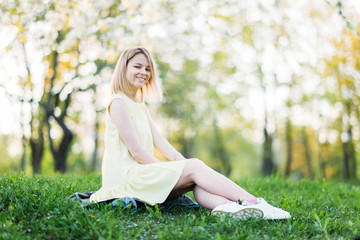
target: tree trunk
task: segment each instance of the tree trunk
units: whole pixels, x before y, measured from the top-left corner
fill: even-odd
[[[20,170],[21,172],[25,172],[25,168],[26,156],[26,145],[23,145],[23,152],[21,156],[20,163]]]
[[[265,139],[263,145],[263,164],[262,171],[264,176],[268,176],[275,172],[275,167],[273,163],[272,148],[272,137],[268,132],[266,124],[263,130],[264,132],[264,137]]]
[[[67,172],[66,171],[66,167],[67,155],[73,138],[73,134],[68,128],[65,124],[64,119],[66,115],[66,111],[70,101],[70,93],[66,98],[65,102],[65,106],[62,112],[61,116],[57,117],[54,116],[53,111],[50,111],[50,115],[47,109],[47,121],[46,121],[48,129],[48,136],[50,145],[50,149],[55,161],[54,170],[63,173]],[[60,143],[59,147],[55,150],[54,142],[51,136],[51,126],[49,121],[52,116],[63,131],[63,136]]]
[[[26,154],[26,150],[27,140],[25,135],[24,118],[24,109],[23,111],[24,105],[24,101],[22,98],[21,103],[21,115],[20,119],[21,131],[22,137],[21,135],[22,148],[22,152],[20,162],[20,171],[24,172],[25,170]]]
[[[349,126],[346,132],[346,139],[343,139],[342,147],[343,149],[343,158],[342,175],[344,180],[356,179],[356,159],[355,152],[352,140],[352,131],[351,126]]]
[[[231,165],[228,153],[226,150],[225,143],[224,145],[223,137],[218,126],[217,127],[217,122],[216,117],[213,122],[214,135],[216,143],[215,146],[215,151],[217,156],[221,162],[222,163],[223,173],[227,176],[229,176],[231,172]]]
[[[43,128],[42,123],[38,128],[38,136],[37,138],[31,137],[29,143],[30,141],[31,153],[31,161],[33,170],[33,174],[35,174],[39,173],[40,169],[41,162],[43,154],[44,148],[44,139]]]
[[[302,139],[304,150],[306,163],[308,172],[308,177],[309,175],[310,179],[314,179],[314,175],[312,171],[311,162],[311,151],[310,147],[308,143],[308,136],[306,132],[306,128],[304,125],[302,128]]]
[[[344,142],[342,143],[343,153],[342,170],[342,174],[343,180],[348,180],[350,179],[349,168],[349,158],[348,147],[346,142]]]
[[[94,130],[94,148],[92,156],[91,165],[92,171],[95,171],[97,163],[98,153],[98,145],[99,125],[98,112],[96,111],[95,123]]]
[[[353,105],[354,104],[350,101],[346,101],[344,102],[345,110],[343,114],[347,117],[346,118],[342,117],[342,125],[343,125],[342,129],[344,130],[343,134],[345,135],[340,139],[342,140],[343,156],[343,170],[342,168],[343,175],[343,179],[346,180],[351,180],[356,178],[356,158],[355,149],[353,144],[352,127],[350,120],[350,116],[352,115],[353,109],[359,110],[358,109],[358,107]]]
[[[32,75],[28,59],[28,55],[26,51],[24,37],[21,43],[21,49],[23,53],[25,66],[27,72],[26,83],[29,83],[30,89],[31,97],[29,101],[31,107],[30,132],[30,136],[28,140],[25,135],[24,123],[23,119],[24,119],[23,105],[25,100],[22,96],[21,102],[22,106],[21,111],[21,117],[22,139],[23,153],[20,162],[20,167],[21,171],[25,171],[26,146],[28,142],[31,150],[31,162],[33,174],[39,173],[41,168],[41,161],[43,156],[44,148],[44,134],[43,130],[45,122],[44,115],[41,108],[41,101],[36,103],[39,110],[35,116],[33,105],[32,105],[34,101],[33,92],[34,91],[32,81],[31,82]],[[42,99],[44,98],[45,90],[43,94]],[[38,123],[34,125],[34,121]]]
[[[192,138],[186,138],[185,136],[181,136],[178,140],[181,146],[181,150],[180,151],[183,155],[185,158],[189,158],[193,156],[192,155],[194,145],[194,139]]]
[[[71,144],[73,137],[73,135],[66,125],[64,120],[67,114],[67,110],[70,104],[71,93],[67,94],[66,99],[62,101],[60,99],[60,92],[53,94],[53,89],[55,80],[57,75],[58,57],[58,53],[55,49],[52,54],[52,62],[50,67],[52,68],[52,75],[50,79],[50,83],[48,91],[47,99],[45,107],[46,119],[46,123],[48,131],[48,134],[50,149],[55,161],[54,170],[57,172],[66,173],[66,166],[67,154]],[[51,135],[51,127],[50,120],[51,116],[61,128],[63,132],[63,136],[60,143],[58,148],[56,149],[54,145],[54,141]],[[55,116],[54,112],[55,108],[60,108],[61,112],[60,116]],[[59,31],[59,37],[61,34]]]
[[[320,171],[321,172],[321,176],[323,179],[327,179],[326,169],[327,167],[327,163],[329,159],[329,154],[328,152],[329,144],[328,142],[322,143],[324,144],[319,143],[319,155],[318,155]]]
[[[54,170],[58,172],[64,173],[66,172],[67,162],[67,154],[71,143],[73,138],[73,134],[72,133],[63,123],[59,123],[60,127],[61,125],[64,133],[64,134],[60,144],[57,150],[55,150],[52,146],[52,153],[55,161]]]
[[[262,64],[259,62],[257,65],[258,72],[260,85],[263,92],[264,117],[264,127],[263,131],[264,135],[263,152],[262,161],[262,172],[264,176],[268,176],[275,172],[275,166],[273,162],[272,143],[273,139],[271,134],[269,134],[268,129],[268,118],[267,103],[265,98],[266,94],[266,88],[265,84],[263,80],[264,75],[262,69]]]
[[[293,141],[292,136],[292,126],[289,118],[288,117],[286,124],[286,138],[287,154],[285,170],[285,177],[287,177],[290,175],[292,159],[292,145]]]
[[[349,164],[350,170],[350,175],[351,179],[357,179],[357,165],[356,160],[357,162],[356,156],[355,149],[352,141],[351,141],[349,146],[350,150],[350,160]]]

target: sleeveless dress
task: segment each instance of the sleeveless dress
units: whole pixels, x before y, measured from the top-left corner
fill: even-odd
[[[136,198],[150,205],[164,202],[179,179],[185,165],[185,161],[176,161],[145,164],[139,164],[131,155],[123,141],[114,122],[111,118],[109,112],[109,107],[112,101],[116,99],[120,99],[124,101],[127,107],[138,138],[145,149],[154,155],[154,147],[152,135],[146,112],[146,107],[144,103],[136,102],[127,97],[126,95],[120,92],[111,96],[107,104],[105,120],[106,124],[105,137],[105,150],[102,162],[102,187],[90,197],[90,202],[98,202],[105,201],[110,199],[127,197]]]

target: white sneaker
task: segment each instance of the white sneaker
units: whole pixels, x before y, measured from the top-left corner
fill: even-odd
[[[262,218],[264,214],[263,215],[263,211],[260,208],[248,207],[243,206],[235,202],[227,202],[229,203],[222,204],[218,206],[212,210],[212,215],[221,216],[227,215],[230,214],[233,218],[243,220],[250,218]]]
[[[249,208],[253,208],[261,210],[263,213],[263,218],[266,219],[270,220],[281,219],[287,219],[291,218],[291,217],[290,213],[279,208],[277,208],[267,203],[264,199],[260,198],[257,198],[257,202],[253,203],[252,202],[244,201],[242,202],[241,206]]]

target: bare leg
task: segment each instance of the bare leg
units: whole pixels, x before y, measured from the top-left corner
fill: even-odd
[[[206,208],[209,209],[213,209],[221,204],[228,202],[229,200],[221,196],[212,194],[208,192],[205,191],[205,190],[198,186],[195,186],[193,190],[194,196],[196,200],[201,206]]]
[[[193,185],[188,187],[182,188],[173,189],[172,191],[167,198],[168,199],[174,198],[186,193],[194,190],[195,185]]]
[[[208,209],[213,209],[217,206],[224,203],[228,202],[229,200],[221,196],[215,195],[207,192],[203,189],[200,187],[196,185],[191,185],[193,186],[182,188],[184,189],[178,189],[174,190],[169,194],[168,199],[174,198],[190,191],[192,191],[196,201],[203,207],[207,208]]]
[[[200,200],[199,204],[205,207],[214,208],[214,204],[218,204],[218,202],[225,200],[232,201],[243,200],[247,200],[255,198],[255,197],[227,178],[219,173],[215,171],[206,165],[200,160],[196,159],[187,159],[186,163],[181,176],[177,183],[174,187],[173,191],[174,193],[180,189],[184,189],[195,184],[194,195],[197,201]],[[209,194],[216,195],[211,197]],[[221,201],[219,197],[222,197]]]

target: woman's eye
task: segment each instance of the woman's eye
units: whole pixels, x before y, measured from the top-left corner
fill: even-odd
[[[150,71],[150,69],[146,69],[146,71]]]

